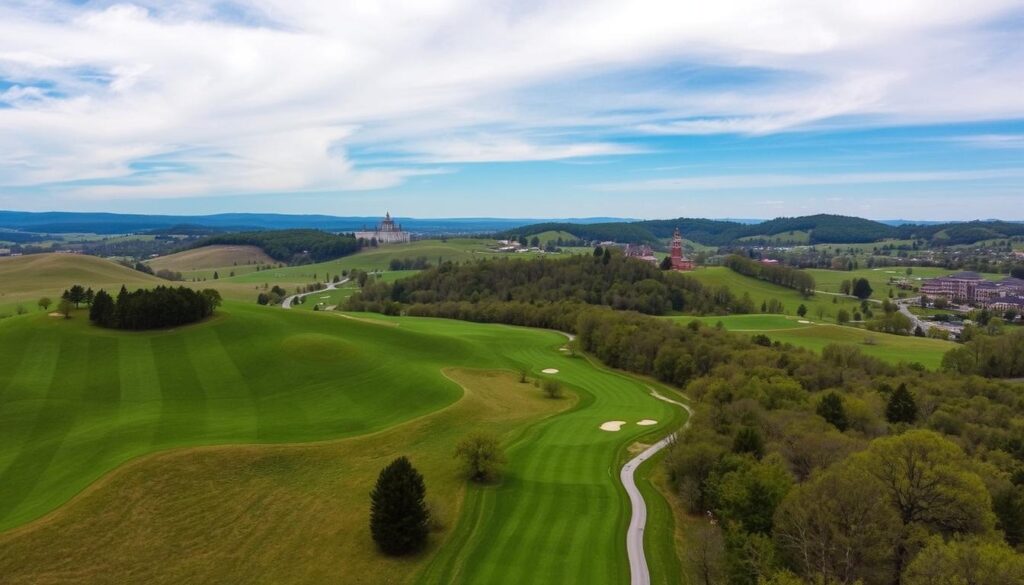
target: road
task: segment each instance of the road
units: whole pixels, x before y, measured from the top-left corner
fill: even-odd
[[[333,290],[349,281],[350,279],[346,278],[334,283],[330,283],[324,288],[316,291],[288,296],[282,301],[282,309],[290,309],[293,301],[297,298],[302,298],[310,295],[325,292],[323,291]]]
[[[896,301],[899,312],[909,318],[912,324],[912,328],[911,331],[914,331],[916,327],[920,327],[927,335],[928,330],[932,327],[932,324],[926,321],[919,319],[918,316],[911,312],[909,309],[909,304],[916,304],[920,302],[920,297],[915,297],[913,298],[901,299]]]
[[[637,468],[644,462],[673,442],[677,435],[673,433],[649,447],[625,464],[620,473],[620,479],[628,494],[631,505],[632,513],[627,533],[626,542],[631,574],[630,585],[650,585],[650,575],[644,551],[644,533],[647,515],[646,505],[640,492],[635,482],[634,474]],[[666,397],[651,389],[652,397],[683,407],[692,418],[692,410],[689,406]],[[690,425],[689,417],[683,429]]]

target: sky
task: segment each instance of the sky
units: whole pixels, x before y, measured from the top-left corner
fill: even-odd
[[[837,213],[880,219],[959,220],[994,218],[1024,221],[1024,2],[1020,0],[670,0],[491,1],[433,0],[346,2],[279,0],[140,2],[0,0],[0,209],[195,214],[243,211],[373,216],[388,210],[403,217],[678,217],[755,218]]]

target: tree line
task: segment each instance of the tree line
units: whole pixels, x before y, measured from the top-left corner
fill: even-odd
[[[221,302],[221,294],[212,288],[198,291],[185,287],[176,288],[161,286],[151,289],[139,289],[130,293],[123,285],[116,299],[102,289],[96,293],[90,308],[89,318],[94,323],[102,327],[135,330],[155,329],[182,325],[197,322],[212,315]]]
[[[539,259],[527,261],[507,258],[489,259],[466,264],[444,263],[409,278],[390,283],[368,283],[361,292],[351,297],[347,305],[349,310],[392,311],[399,305],[414,305],[420,313],[436,310],[418,306],[445,303],[468,303],[492,306],[496,303],[512,303],[515,308],[530,311],[528,305],[539,307],[549,303],[573,302],[589,305],[602,305],[621,310],[630,310],[653,315],[663,315],[673,311],[700,314],[750,313],[756,310],[749,295],[736,297],[726,286],[710,287],[687,275],[661,271],[656,266],[609,251],[596,256],[578,255],[563,259]],[[472,314],[483,315],[483,310],[471,309]],[[445,312],[457,310],[450,304]],[[519,321],[533,318],[519,317]]]
[[[794,289],[806,296],[813,295],[815,287],[815,280],[810,274],[799,269],[780,264],[766,264],[734,254],[729,256],[723,261],[723,265],[740,274],[751,277],[784,287]]]
[[[241,232],[217,235],[205,238],[195,243],[193,248],[215,245],[248,245],[257,246],[274,259],[294,265],[326,261],[353,254],[361,248],[359,243],[352,235],[340,235],[312,229],[291,229],[289,230],[276,230]]]

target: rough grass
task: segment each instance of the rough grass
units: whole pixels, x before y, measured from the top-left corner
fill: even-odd
[[[41,296],[49,296],[53,302],[52,311],[63,291],[75,283],[98,290],[102,288],[116,292],[123,285],[130,287],[151,287],[168,282],[107,260],[92,256],[65,254],[35,254],[26,256],[0,258],[0,314],[9,313],[19,304],[32,313],[38,311],[37,302]]]

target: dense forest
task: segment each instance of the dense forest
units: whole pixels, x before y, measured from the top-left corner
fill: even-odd
[[[354,310],[381,310],[386,304],[421,305],[461,302],[477,303],[514,302],[526,305],[570,301],[662,316],[672,311],[702,314],[752,313],[756,310],[749,296],[736,297],[725,287],[709,287],[686,275],[663,271],[651,264],[624,256],[616,252],[599,250],[597,256],[578,255],[563,259],[550,260],[490,259],[468,264],[445,263],[394,283],[370,283],[350,299],[348,306]]]
[[[315,262],[321,262],[349,255],[359,250],[359,244],[355,238],[349,235],[338,235],[318,230],[302,229],[278,230],[241,232],[217,235],[202,239],[192,245],[192,248],[215,245],[250,245],[259,247],[274,259],[294,265]]]
[[[775,219],[753,224],[695,218],[684,218],[630,222],[614,222],[584,225],[565,222],[534,224],[503,232],[504,237],[528,236],[550,230],[561,230],[589,240],[640,243],[659,243],[670,237],[677,226],[686,239],[709,246],[725,246],[760,237],[770,237],[795,231],[808,232],[809,244],[830,243],[839,244],[876,242],[886,239],[920,239],[928,241],[935,246],[969,244],[984,240],[1024,235],[1024,223],[996,221],[981,221],[927,225],[909,224],[894,226],[862,218],[827,214]]]
[[[102,327],[135,330],[143,330],[177,326],[196,322],[211,316],[221,301],[221,294],[212,288],[199,292],[186,287],[171,287],[159,286],[152,289],[140,289],[130,293],[123,286],[116,299],[104,290],[97,292],[91,303],[89,317],[92,322]]]
[[[653,377],[683,390],[696,409],[691,425],[669,450],[664,463],[674,495],[691,514],[684,559],[691,582],[748,585],[848,584],[891,585],[1024,583],[1024,456],[1024,395],[1019,384],[964,374],[950,363],[948,371],[930,372],[917,364],[892,365],[864,355],[853,345],[829,345],[820,354],[773,341],[768,333],[747,337],[694,321],[684,326],[631,311],[617,311],[585,283],[600,286],[606,270],[624,279],[634,266],[601,256],[575,260],[581,274],[570,280],[543,260],[511,262],[487,261],[468,266],[445,265],[392,285],[368,284],[365,293],[354,295],[349,308],[556,328],[577,333],[579,348],[610,366]],[[987,340],[964,348],[985,357],[999,352]],[[664,282],[637,269],[645,281]]]

